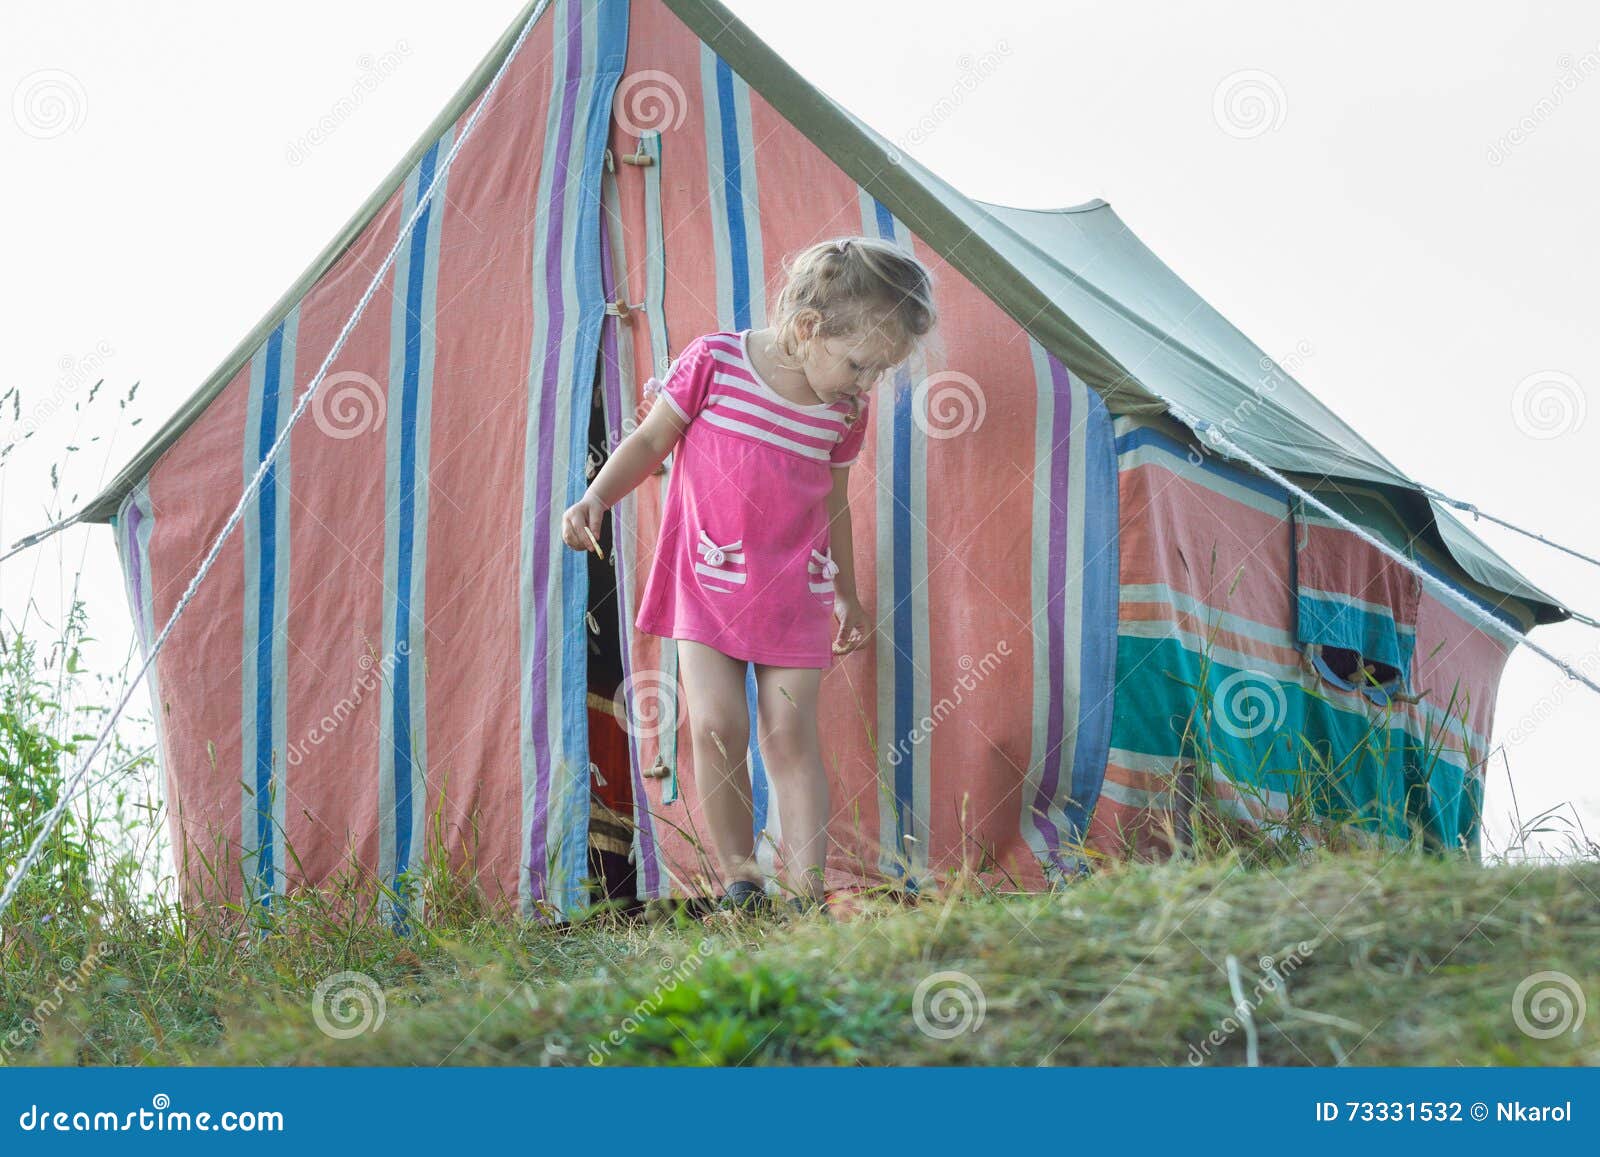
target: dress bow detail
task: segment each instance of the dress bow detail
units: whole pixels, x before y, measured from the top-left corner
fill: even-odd
[[[838,564],[831,558],[831,551],[826,554],[813,549],[812,554],[814,560],[822,565],[822,576],[824,580],[831,580],[839,571]]]
[[[720,566],[726,561],[728,553],[739,550],[742,546],[742,540],[737,540],[724,546],[717,545],[703,529],[699,535],[701,552],[707,564],[713,566]]]

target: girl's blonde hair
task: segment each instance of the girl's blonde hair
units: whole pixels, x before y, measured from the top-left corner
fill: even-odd
[[[796,328],[803,313],[814,310],[820,316],[812,339],[859,336],[875,328],[883,332],[895,354],[894,363],[904,360],[937,323],[930,272],[915,256],[891,242],[862,235],[817,242],[783,263],[787,279],[771,317],[779,348],[792,359],[801,355],[803,343]]]

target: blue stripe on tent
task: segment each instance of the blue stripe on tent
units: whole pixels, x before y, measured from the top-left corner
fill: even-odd
[[[733,328],[741,331],[752,326],[752,301],[748,236],[742,182],[741,149],[733,73],[726,61],[717,55],[715,69],[723,174],[723,191],[729,240]],[[758,741],[758,685],[753,662],[746,669],[746,687],[752,802],[752,835],[758,841],[767,827],[769,806],[769,783]]]
[[[1220,460],[1215,455],[1201,451],[1198,465],[1201,470],[1240,486],[1257,492],[1275,501],[1287,504],[1289,494],[1276,484],[1245,469]],[[1191,464],[1196,464],[1190,447],[1150,427],[1138,426],[1115,438],[1116,454],[1121,455],[1134,449],[1146,446],[1164,451]]]
[[[580,499],[587,483],[581,466],[587,453],[594,384],[606,303],[601,274],[600,229],[601,178],[611,119],[614,94],[626,58],[629,8],[625,0],[601,0],[592,13],[585,11],[582,18],[593,34],[592,53],[585,51],[594,75],[584,121],[577,222],[570,234],[578,316],[570,383],[563,384],[571,399],[565,461],[576,465],[555,481],[551,493],[566,492],[565,504],[549,511],[552,521],[559,522],[561,510]],[[549,821],[557,845],[561,908],[564,915],[586,904],[587,852],[590,808],[589,737],[586,700],[588,572],[587,554],[563,549],[559,551],[563,590],[561,654],[563,701],[554,708],[560,712],[562,767],[552,769],[551,794],[553,804]],[[568,780],[558,791],[556,774]]]
[[[415,500],[416,428],[422,336],[422,296],[427,271],[429,224],[434,209],[431,199],[419,214],[411,235],[407,285],[401,416],[394,633],[395,666],[391,682],[393,698],[393,781],[395,824],[395,885],[409,868],[412,848],[412,778],[413,768],[410,667]],[[437,141],[422,157],[416,184],[419,196],[431,185],[438,156]],[[404,896],[397,906],[397,922],[404,924]]]
[[[269,909],[272,892],[274,855],[272,826],[273,694],[273,653],[275,633],[277,524],[276,462],[264,472],[258,496],[259,535],[257,633],[255,642],[256,704],[255,730],[256,756],[254,773],[257,841],[256,875],[262,886],[259,903]],[[267,343],[257,451],[259,461],[264,460],[276,439],[278,424],[277,413],[284,328],[281,322],[272,332]]]
[[[914,654],[914,608],[911,589],[911,547],[913,396],[909,368],[903,365],[896,372],[893,415],[893,456],[891,466],[891,486],[895,498],[890,535],[894,582],[891,633],[894,643],[894,740],[897,745],[912,734],[915,727],[913,697],[915,687]],[[904,875],[908,835],[919,841],[927,840],[927,833],[913,831],[915,754],[895,762],[893,788],[896,819],[895,872]],[[880,238],[896,241],[894,218],[887,208],[874,196],[872,203]],[[906,881],[914,890],[916,880]]]
[[[1084,447],[1085,454],[1082,595],[1079,671],[1079,709],[1077,717],[1071,795],[1064,810],[1080,841],[1084,839],[1102,788],[1111,743],[1120,588],[1117,445],[1110,416],[1097,392],[1086,389],[1087,413]]]

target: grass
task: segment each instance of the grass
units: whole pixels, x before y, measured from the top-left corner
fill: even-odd
[[[962,879],[910,909],[871,899],[839,918],[756,921],[712,929],[677,912],[631,923],[605,916],[572,928],[489,919],[435,920],[402,939],[367,921],[338,922],[318,899],[289,907],[272,935],[128,923],[95,937],[65,918],[18,930],[4,949],[0,1023],[33,1020],[70,963],[99,959],[58,1008],[37,1014],[38,1033],[4,1055],[11,1064],[498,1064],[1237,1065],[1256,1053],[1261,1064],[1600,1064],[1600,1041],[1591,1022],[1544,1039],[1531,1034],[1560,1021],[1563,994],[1600,991],[1600,864],[1484,868],[1460,859],[1408,853],[1320,855],[1274,870],[1224,860],[1118,867],[1049,895],[982,893]],[[1229,984],[1228,958],[1235,960],[1250,1029]]]

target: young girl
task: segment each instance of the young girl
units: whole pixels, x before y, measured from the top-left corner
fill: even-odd
[[[791,905],[802,910],[823,904],[828,792],[816,720],[821,676],[833,658],[861,647],[871,626],[855,587],[847,476],[865,438],[869,390],[888,370],[906,359],[935,323],[929,271],[905,250],[876,238],[847,237],[810,246],[791,263],[770,327],[699,336],[645,392],[664,398],[617,448],[583,495],[563,516],[563,540],[575,550],[590,549],[606,510],[641,483],[677,447],[656,555],[635,623],[640,631],[677,639],[697,784],[714,850],[727,882],[721,906],[741,910],[765,906],[761,872],[754,855],[747,750],[746,663],[756,663],[758,742],[777,797]]]

